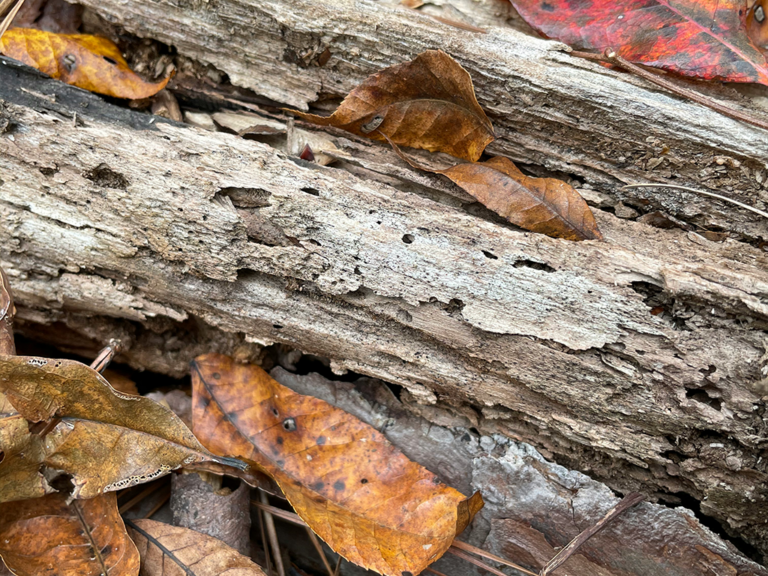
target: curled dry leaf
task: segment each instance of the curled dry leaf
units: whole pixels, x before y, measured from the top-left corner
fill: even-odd
[[[90,91],[118,98],[138,99],[151,97],[164,88],[170,77],[155,83],[147,82],[131,70],[117,46],[108,39],[91,35],[75,34],[56,34],[39,30],[24,28],[14,28],[7,31],[0,39],[0,52],[23,63],[38,69],[52,77]]]
[[[609,48],[627,60],[665,69],[684,75],[710,80],[768,83],[768,64],[765,54],[753,42],[747,32],[748,11],[745,0],[626,0],[619,2],[612,0],[591,0],[587,2],[574,2],[570,0],[511,0],[512,4],[529,24],[547,36],[561,41],[577,49],[602,51]],[[755,6],[750,12],[754,15]]]
[[[448,549],[455,536],[465,528],[483,504],[479,493],[468,499],[457,491],[442,484],[435,475],[405,457],[378,431],[349,414],[318,399],[298,394],[278,383],[257,366],[238,364],[224,355],[209,354],[197,358],[192,365],[193,397],[193,430],[207,447],[216,453],[233,455],[250,460],[275,479],[298,514],[331,548],[352,562],[386,575],[399,576],[419,573]]]
[[[360,136],[383,140],[377,130],[391,138],[396,144],[434,151],[441,151],[469,161],[476,161],[494,137],[493,127],[477,101],[470,76],[453,58],[438,50],[430,50],[419,55],[413,61],[385,69],[369,77],[346,97],[338,109],[329,117],[293,111],[300,118],[321,125],[338,127]]]
[[[128,529],[139,551],[141,559],[141,576],[216,576],[224,574],[228,576],[265,576],[260,567],[251,560],[217,539],[187,528],[177,527],[150,520],[127,520]]]
[[[27,421],[14,411],[6,414],[0,413],[0,480],[0,503],[41,497],[54,491],[40,472],[40,467],[45,457],[45,452],[42,440],[37,436],[29,432]]]
[[[68,505],[64,494],[52,494],[42,498],[0,505],[0,554],[8,567],[18,576],[39,576],[43,574],[54,576],[135,576],[139,573],[139,553],[127,533],[123,521],[118,512],[116,495],[111,492],[86,501],[74,501]]]
[[[484,163],[460,164],[440,172],[449,178],[487,207],[516,225],[531,231],[569,240],[602,239],[593,214],[585,201],[572,186],[560,180],[552,178],[535,178],[524,175],[508,158],[494,157]]]
[[[113,389],[100,373],[76,361],[0,355],[0,390],[22,417],[31,422],[43,422],[55,417],[61,420],[44,438],[33,433],[29,451],[21,454],[24,461],[37,458],[36,448],[42,446],[43,461],[37,462],[50,470],[71,475],[74,486],[72,496],[76,498],[92,498],[103,492],[116,490],[151,480],[185,464],[209,460],[241,468],[246,466],[235,460],[214,456],[201,445],[191,432],[171,410],[146,398],[123,394]],[[5,500],[18,499],[12,494],[1,494]]]
[[[553,178],[537,178],[526,176],[508,158],[496,157],[482,163],[465,163],[441,170],[434,170],[420,165],[407,157],[396,144],[387,138],[395,151],[403,160],[415,168],[426,171],[445,175],[488,208],[496,212],[514,224],[531,231],[570,240],[603,239],[593,214],[585,201],[571,185]]]

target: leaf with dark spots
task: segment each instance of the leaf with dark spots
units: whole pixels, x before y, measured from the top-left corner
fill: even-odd
[[[147,98],[154,95],[165,87],[170,77],[155,83],[145,81],[130,69],[117,46],[106,38],[82,34],[57,34],[29,28],[14,28],[7,31],[0,39],[0,52],[37,69],[54,78],[90,91],[118,98],[137,99]]]
[[[575,2],[567,0],[510,0],[524,19],[545,36],[559,40],[577,49],[603,51],[610,48],[626,60],[664,69],[683,75],[712,80],[768,84],[768,64],[765,53],[760,49],[768,35],[758,17],[765,14],[761,0],[748,11],[745,0],[627,0],[620,2],[613,0],[592,0],[588,2]]]
[[[249,558],[243,555],[220,540],[188,528],[178,527],[150,520],[127,520],[128,530],[136,544],[141,558],[141,576],[217,576],[221,575],[244,576],[264,576],[262,569]]]
[[[493,127],[477,101],[470,76],[453,58],[438,50],[428,50],[411,61],[385,69],[369,77],[348,95],[337,110],[329,117],[293,111],[300,118],[321,125],[338,127],[358,135],[383,141],[382,133],[388,136],[397,144],[434,151],[441,151],[469,161],[476,161],[494,137]]]
[[[67,496],[59,493],[21,502],[0,504],[0,555],[8,567],[18,576],[38,576],[42,574],[54,576],[97,576],[103,574],[114,576],[136,576],[139,571],[139,553],[127,533],[117,507],[116,495],[112,493],[101,495],[89,500],[77,501],[67,504]]]
[[[240,364],[223,355],[209,354],[197,358],[192,365],[193,399],[204,395],[210,402],[207,410],[199,410],[200,402],[193,401],[193,431],[213,453],[236,456],[251,461],[274,478],[300,516],[334,550],[352,562],[386,575],[399,576],[404,570],[417,574],[446,551],[457,534],[463,530],[483,504],[479,493],[468,499],[454,489],[432,482],[435,475],[405,457],[381,433],[347,413],[315,398],[298,394],[279,384],[257,366]],[[297,430],[286,435],[281,424],[286,417],[295,419]],[[278,435],[284,439],[278,458],[272,455]],[[236,409],[241,416],[236,423],[228,420],[226,414]],[[220,372],[221,380],[212,379],[212,372]],[[276,406],[281,416],[275,416],[271,409]],[[285,460],[282,466],[277,466],[277,460]]]
[[[35,464],[56,472],[71,475],[74,486],[72,496],[76,498],[91,498],[107,491],[117,490],[154,479],[186,464],[208,461],[244,468],[245,464],[215,456],[205,449],[178,417],[168,408],[147,398],[118,392],[96,371],[76,361],[0,355],[0,391],[24,419],[34,423],[51,421],[56,426],[43,438],[34,434],[26,439],[21,432],[15,431],[14,442],[30,442],[29,447],[24,447],[26,458],[21,458],[9,469],[0,464],[0,474],[22,473],[22,462],[34,459]]]

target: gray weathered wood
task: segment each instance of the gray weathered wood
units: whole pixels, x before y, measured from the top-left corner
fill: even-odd
[[[133,33],[172,45],[183,55],[211,65],[227,74],[232,83],[282,104],[305,109],[319,98],[342,97],[374,71],[409,60],[425,49],[442,49],[458,60],[471,73],[479,101],[493,122],[499,139],[487,150],[509,156],[514,160],[578,175],[600,190],[641,206],[651,203],[698,224],[739,231],[749,238],[768,237],[766,223],[756,216],[720,202],[670,190],[617,191],[617,184],[649,180],[714,188],[763,210],[768,199],[768,141],[765,131],[721,116],[716,112],[674,96],[642,80],[569,55],[562,44],[536,38],[512,28],[489,27],[487,34],[464,31],[398,5],[397,0],[385,2],[370,0],[193,0],[82,0],[97,14]],[[699,88],[737,108],[758,109],[766,88],[756,87],[759,97],[749,100],[730,87]],[[463,11],[495,11],[494,4],[477,2]],[[318,61],[327,48],[332,56],[322,67]],[[476,18],[484,26],[493,18]]]
[[[607,241],[572,243],[518,231],[481,211],[465,209],[459,196],[410,172],[387,152],[371,154],[361,161],[363,172],[306,164],[264,144],[167,123],[98,103],[97,99],[0,65],[0,127],[0,247],[20,305],[21,332],[40,334],[59,321],[48,337],[60,345],[87,346],[89,340],[124,334],[128,343],[125,359],[138,367],[180,374],[189,357],[210,347],[253,360],[260,344],[278,342],[330,358],[334,371],[352,370],[402,385],[428,412],[431,404],[451,407],[479,429],[531,442],[547,456],[594,475],[616,489],[690,495],[702,501],[702,509],[765,553],[768,549],[766,514],[765,326],[768,315],[768,256],[758,248],[731,239],[716,244],[693,232],[657,229],[598,211],[596,216]],[[488,107],[490,88],[520,82],[519,69],[501,67],[528,58],[546,80],[543,57],[579,77],[602,78],[617,90],[653,97],[653,106],[672,101],[583,63],[574,64],[549,44],[530,41],[526,53],[505,56],[472,70]],[[698,202],[696,209],[744,231],[766,226],[731,208]],[[378,57],[395,45],[380,22],[383,46],[373,61],[355,72],[339,63],[336,74],[354,79],[387,62]],[[708,128],[710,136],[728,128],[744,154],[751,130],[721,119]],[[705,138],[694,130],[705,113],[697,109],[685,138],[691,163]],[[419,33],[437,34],[434,23],[416,20],[413,43],[420,50]],[[492,40],[446,35],[448,48]],[[603,118],[572,129],[602,133]],[[320,1],[311,13],[322,21],[332,9]],[[594,182],[609,166],[592,160]],[[541,140],[545,156],[559,158],[547,140]],[[362,146],[335,138],[339,151]],[[311,73],[295,71],[306,89]],[[629,107],[627,123],[643,115]],[[383,19],[374,4],[360,3]],[[548,84],[542,97],[558,93]]]

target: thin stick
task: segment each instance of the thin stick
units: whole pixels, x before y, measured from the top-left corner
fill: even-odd
[[[117,354],[122,350],[122,346],[120,340],[114,339],[109,342],[109,344],[101,350],[90,366],[90,367],[101,374],[105,370]]]
[[[276,570],[278,576],[285,576],[281,553],[274,523],[274,519],[271,513],[264,510],[264,516],[266,527],[273,553]],[[267,495],[263,492],[259,490],[259,496],[262,504],[268,504],[268,500]]]
[[[447,576],[441,572],[437,571],[430,567],[426,567],[425,570],[430,572],[438,576]]]
[[[0,40],[5,33],[16,16],[16,15],[23,4],[25,0],[18,0],[18,3],[12,8],[8,14],[4,19],[0,25]]]
[[[334,572],[334,576],[339,576],[340,572],[340,567],[343,559],[341,555],[338,555],[336,566]]]
[[[119,507],[119,513],[123,514],[129,510],[138,503],[142,501],[162,487],[163,487],[163,482],[157,482],[145,487],[145,489],[125,503]]]
[[[474,546],[458,540],[454,540],[452,546],[467,552],[473,553],[477,555],[511,567],[519,571],[533,576],[537,576],[535,573],[531,572],[524,568],[507,560],[492,554]]]
[[[320,543],[315,533],[307,525],[307,532],[323,563],[329,576],[334,576],[334,571],[331,567],[328,561]]]
[[[252,500],[251,504],[256,507],[279,518],[303,527],[308,527],[306,523],[296,514],[258,501]]]
[[[643,183],[641,184],[632,184],[623,186],[621,190],[633,188],[658,187],[674,189],[686,191],[718,199],[738,206],[764,217],[768,218],[768,213],[733,199],[714,193],[682,186],[660,183]]]
[[[264,513],[262,509],[257,509],[258,516],[259,520],[259,524],[262,540],[262,545],[265,555],[267,571],[268,576],[272,576],[272,569],[270,557],[269,547],[267,543],[267,538],[264,523]]]
[[[645,497],[639,493],[631,493],[625,497],[607,512],[604,517],[593,526],[583,531],[572,540],[550,560],[546,566],[540,571],[540,576],[546,576],[555,570],[560,566],[583,545],[586,541],[608,525],[627,509],[641,502]]]
[[[691,89],[681,86],[623,58],[617,54],[614,50],[609,48],[601,55],[579,52],[571,52],[574,56],[616,65],[661,87],[673,93],[698,103],[731,118],[768,130],[768,122],[753,115],[727,106],[707,96],[701,94]]]
[[[477,566],[480,567],[496,576],[507,576],[505,573],[483,562],[464,552],[459,549],[452,546],[448,550],[448,552]],[[531,574],[534,576],[539,576],[534,573],[526,571],[527,574]]]
[[[168,486],[167,489],[161,499],[144,517],[145,519],[149,519],[169,500],[171,495],[170,486]]]

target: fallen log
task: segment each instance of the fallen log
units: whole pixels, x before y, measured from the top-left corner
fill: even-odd
[[[128,343],[122,359],[138,368],[182,375],[190,358],[204,350],[224,351],[257,360],[261,345],[279,343],[329,358],[334,372],[355,371],[399,385],[429,413],[430,407],[450,408],[479,430],[532,443],[547,457],[587,473],[620,491],[640,490],[671,502],[681,494],[701,501],[701,509],[762,552],[768,552],[766,513],[765,327],[768,314],[768,258],[760,248],[739,240],[764,236],[766,224],[732,206],[647,191],[647,195],[676,216],[738,231],[738,238],[715,243],[694,231],[656,228],[602,211],[595,213],[606,241],[574,243],[522,232],[470,204],[449,187],[413,173],[382,146],[335,137],[336,148],[348,151],[340,169],[305,163],[267,145],[175,124],[107,104],[97,97],[41,78],[6,62],[0,68],[0,208],[2,259],[18,297],[20,332],[81,352],[117,335]],[[552,44],[520,38],[492,61],[471,53],[489,41],[485,54],[501,49],[495,40],[451,34],[442,46],[467,66],[502,136],[495,149],[517,159],[575,172],[616,199],[617,160],[599,159],[596,134],[611,128],[626,131],[620,145],[636,151],[647,133],[673,137],[682,181],[694,180],[700,157],[723,145],[743,165],[757,165],[764,143],[751,129],[567,56]],[[370,5],[379,38],[388,38],[389,16],[410,32],[406,49],[385,41],[371,62],[373,36],[362,35],[363,15],[347,20],[348,58],[333,69],[342,92],[373,70],[437,41],[439,26]],[[518,131],[498,120],[509,111],[508,86],[541,80],[529,88],[546,100],[570,91],[556,112],[549,106],[520,105],[516,112],[554,119],[552,125],[520,120]],[[311,79],[327,72],[270,59],[274,77],[296,73],[294,91],[270,95],[300,107],[316,97]],[[130,28],[135,8],[147,13],[139,32],[164,40],[147,15],[179,15],[162,2],[122,5],[120,21]],[[598,118],[597,78],[609,82],[613,94],[646,102],[642,110],[606,108]],[[321,26],[341,14],[320,1],[304,17],[305,26]],[[754,178],[737,191],[746,202],[759,200]],[[263,87],[277,81],[243,55]],[[633,164],[622,169],[620,180],[641,177],[647,168]],[[269,5],[252,25],[278,26]],[[201,40],[188,30],[178,49],[191,51]],[[351,50],[367,43],[369,53],[353,62]],[[568,121],[561,106],[593,120]],[[555,143],[557,133],[573,142],[570,151]],[[246,77],[224,67],[223,58],[215,61],[236,81]],[[230,46],[227,54],[237,63],[242,53]],[[208,31],[211,44],[221,31],[215,25]],[[107,0],[97,8],[105,15],[113,5]],[[506,43],[518,32],[501,31]]]

